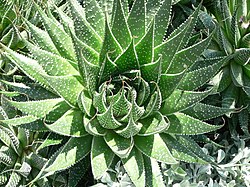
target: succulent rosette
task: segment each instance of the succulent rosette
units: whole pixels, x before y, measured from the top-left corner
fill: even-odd
[[[75,0],[70,0],[66,2],[65,10],[57,8],[55,15],[49,11],[45,12],[38,6],[36,7],[44,27],[43,31],[26,20],[31,37],[30,41],[24,40],[30,55],[26,56],[15,52],[1,44],[1,51],[23,72],[36,83],[36,88],[25,86],[26,82],[16,83],[3,81],[9,88],[24,94],[32,99],[20,102],[14,98],[6,101],[24,114],[20,117],[2,121],[4,123],[31,130],[42,131],[51,131],[69,138],[67,142],[52,156],[38,175],[37,180],[59,171],[67,169],[84,158],[90,157],[92,171],[95,179],[100,179],[115,159],[120,158],[126,171],[136,186],[164,186],[158,161],[168,164],[175,164],[179,160],[190,162],[206,163],[211,161],[198,145],[189,135],[198,135],[219,129],[222,125],[211,125],[203,121],[222,115],[234,109],[222,108],[205,104],[200,102],[209,95],[214,93],[215,88],[201,89],[223,64],[225,59],[221,59],[211,66],[193,71],[191,67],[197,60],[201,63],[205,60],[199,57],[208,46],[213,34],[193,45],[189,46],[188,42],[196,23],[200,5],[188,19],[168,36],[165,35],[170,22],[171,12],[171,1],[153,1],[135,0],[130,10],[126,0],[102,1],[91,0],[83,2],[83,7]]]

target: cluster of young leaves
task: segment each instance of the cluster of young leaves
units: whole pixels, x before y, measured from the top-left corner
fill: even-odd
[[[193,40],[193,33],[200,11],[201,5],[197,6],[187,20],[171,32],[169,28],[172,6],[179,1],[159,0],[136,0],[132,2],[130,9],[128,0],[98,0],[82,1],[83,7],[75,0],[68,0],[61,8],[55,7],[55,14],[48,9],[44,12],[40,5],[35,4],[35,12],[39,14],[43,27],[38,27],[31,21],[25,20],[25,25],[32,39],[21,38],[29,53],[25,55],[18,53],[2,42],[0,52],[22,71],[27,76],[17,82],[10,80],[1,80],[2,84],[8,88],[6,103],[21,112],[21,116],[2,120],[1,123],[9,128],[24,129],[25,132],[45,132],[50,135],[41,143],[42,147],[54,147],[61,146],[51,157],[44,162],[40,172],[34,174],[35,178],[28,182],[32,185],[44,185],[51,178],[55,178],[57,172],[66,170],[68,177],[68,186],[76,186],[88,168],[90,162],[91,169],[95,179],[100,179],[118,160],[135,186],[165,186],[159,163],[176,164],[179,160],[191,163],[207,164],[212,161],[191,137],[213,131],[222,127],[222,125],[211,125],[204,121],[235,111],[235,108],[227,105],[220,107],[202,103],[205,98],[216,93],[218,84],[208,87],[204,86],[231,57],[225,56],[216,58],[205,56],[201,56],[217,32],[213,27],[206,38]],[[54,138],[56,133],[60,138]]]

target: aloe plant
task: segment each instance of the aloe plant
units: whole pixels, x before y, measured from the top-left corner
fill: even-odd
[[[199,58],[210,42],[213,32],[206,38],[191,46],[187,45],[196,23],[200,7],[181,25],[169,35],[165,35],[170,23],[171,11],[171,1],[153,1],[135,0],[130,10],[126,0],[92,1],[83,1],[84,8],[75,0],[68,0],[65,11],[56,7],[59,22],[48,9],[45,13],[40,7],[36,6],[44,27],[44,31],[26,20],[32,41],[24,40],[30,55],[26,56],[16,52],[1,44],[1,53],[10,59],[30,79],[35,81],[36,87],[29,86],[27,82],[14,83],[7,81],[2,81],[9,89],[25,95],[29,100],[20,102],[10,98],[7,103],[21,111],[23,116],[1,121],[2,123],[35,131],[49,131],[68,137],[68,141],[51,157],[33,182],[38,181],[55,173],[69,168],[86,158],[90,158],[91,168],[95,179],[100,179],[103,175],[115,161],[121,160],[126,171],[136,186],[165,186],[158,163],[175,164],[179,161],[194,162],[205,164],[211,161],[191,136],[205,133],[219,129],[223,125],[212,125],[203,121],[225,114],[235,109],[221,108],[200,102],[215,91],[214,86],[203,90],[202,86],[207,83],[224,63],[226,59],[213,59],[214,64],[194,71],[191,66],[197,61],[202,64],[205,59]]]
[[[249,135],[249,127],[248,123],[249,119],[249,98],[250,94],[249,90],[250,78],[249,74],[250,60],[250,20],[250,5],[249,1],[245,0],[228,1],[224,0],[209,1],[204,1],[204,5],[207,9],[200,14],[200,24],[207,29],[213,30],[217,24],[219,28],[213,38],[211,44],[204,54],[204,58],[223,58],[227,55],[229,58],[218,75],[214,77],[213,83],[219,84],[218,92],[222,92],[222,107],[236,107],[240,108],[244,106],[246,108],[242,112],[233,115],[234,120],[229,120],[230,127],[233,134],[235,134],[235,130],[239,124],[245,134]],[[232,113],[228,113],[229,118]]]

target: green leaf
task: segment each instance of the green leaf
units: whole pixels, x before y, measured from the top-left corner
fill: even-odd
[[[239,94],[239,89],[233,85],[233,83],[231,83],[231,85],[223,92],[222,93],[222,107],[225,108],[234,108],[232,109],[236,108],[236,104],[238,100]],[[229,117],[230,117],[231,113],[230,111],[229,113],[225,114]]]
[[[159,82],[159,85],[158,83],[161,92],[162,98],[163,101],[167,99],[173,92],[176,89],[180,82],[186,71],[183,71],[183,72],[175,74],[161,74]]]
[[[163,73],[166,73],[171,65],[174,58],[181,46],[180,46],[182,42],[186,36],[186,33],[190,26],[192,22],[192,21],[191,17],[189,21],[188,19],[188,23],[187,26],[183,28],[183,30],[177,34],[172,38],[170,38],[164,42],[160,45],[154,48],[155,57],[162,55],[162,69]]]
[[[59,26],[58,25],[58,21],[57,23],[53,20],[55,19],[48,18],[46,15],[39,6],[35,4],[36,9],[42,19],[42,22],[49,35],[54,44],[61,55],[63,57],[70,60],[75,61],[76,59],[74,51],[74,49],[72,41],[69,35]]]
[[[177,53],[174,58],[172,62],[168,72],[171,73],[173,73],[180,72],[194,64],[195,62],[198,58],[208,46],[209,45],[211,40],[214,33],[213,31],[206,39],[205,39],[187,48],[185,48]]]
[[[89,159],[85,157],[76,164],[69,169],[69,172],[68,185],[66,186],[71,187],[76,187],[80,180],[84,177],[86,172],[89,171]]]
[[[69,61],[59,56],[47,51],[45,51],[41,49],[27,41],[26,44],[26,46],[32,55],[31,55],[33,59],[37,60],[37,61],[42,67],[48,75],[55,76],[74,75],[79,75],[78,71],[73,67]]]
[[[84,10],[86,17],[86,19],[91,26],[92,26],[93,30],[97,32],[97,33],[100,37],[101,38],[105,37],[104,36],[105,20],[105,16],[100,6],[99,5],[97,0],[90,0],[88,1],[84,1]],[[94,11],[94,15],[93,13]]]
[[[227,58],[225,58],[217,62],[202,68],[193,70],[186,73],[178,86],[178,89],[185,90],[194,90],[202,86],[207,82],[212,79],[215,75],[217,73],[227,60]],[[198,62],[201,63],[203,62]]]
[[[112,103],[105,112],[100,114],[97,114],[97,119],[102,127],[106,129],[115,129],[123,125],[118,121],[115,118],[113,114],[112,105]]]
[[[96,118],[92,119],[88,119],[90,118],[86,115],[84,115],[84,119],[83,119],[85,130],[90,134],[94,136],[104,136],[106,133],[106,129],[105,129],[101,126]]]
[[[0,43],[0,45],[7,53],[4,54],[17,66],[31,79],[36,81],[44,87],[49,88],[49,85],[46,79],[45,79],[43,75],[46,74],[46,73],[43,68],[39,65],[37,61],[20,54],[17,53],[6,47]],[[38,71],[39,73],[39,74],[37,73]]]
[[[125,138],[131,138],[137,134],[141,129],[143,125],[141,123],[137,122],[135,122],[134,118],[132,114],[132,112],[129,117],[128,123],[127,123],[125,127],[124,125],[114,131],[117,133],[117,134]]]
[[[35,83],[28,83],[24,84],[22,83],[10,82],[2,80],[0,80],[0,82],[6,85],[10,88],[19,93],[25,94],[26,95],[30,98],[34,99],[35,100],[41,100],[57,98],[59,96],[57,96],[51,92],[43,88],[39,85]]]
[[[63,140],[63,137],[60,135],[56,134],[52,132],[43,140],[43,141],[39,147],[38,146],[37,151],[42,150],[42,149],[50,146],[57,145],[61,144]]]
[[[39,118],[33,116],[27,115],[29,116],[23,116],[18,118],[14,118],[5,120],[1,120],[0,122],[1,122],[8,125],[17,126],[19,128],[26,129],[30,131],[37,131],[39,132],[48,131],[48,130],[44,125],[43,121],[37,119]]]
[[[131,104],[126,97],[126,90],[123,88],[121,88],[119,92],[115,95],[114,95],[112,99],[114,100],[111,102],[115,103],[112,105],[113,114],[116,116],[123,116],[127,114],[127,112],[128,114],[131,107],[132,107]]]
[[[243,71],[242,66],[232,61],[230,64],[231,73],[232,77],[231,75],[233,81],[236,86],[241,87],[242,87],[244,83],[243,82]]]
[[[25,114],[34,116],[38,118],[42,118],[56,107],[61,104],[64,103],[64,100],[60,98],[58,99],[50,99],[38,101],[35,101],[19,102],[7,100],[9,104],[15,107],[23,113]]]
[[[169,24],[171,16],[171,4],[172,0],[166,0],[164,1],[163,1],[161,6],[157,13],[156,12],[155,19],[155,39],[154,37],[155,42],[155,46],[156,46],[162,43],[163,40]]]
[[[109,55],[110,59],[113,60],[119,56],[122,51],[122,48],[114,36],[112,32],[109,24],[106,19],[105,26],[105,34],[102,49],[100,53],[99,65],[100,65],[104,62],[107,55]]]
[[[33,38],[33,39],[40,48],[46,51],[48,51],[58,55],[60,54],[55,46],[48,33],[47,32],[42,30],[38,27],[37,27],[28,21],[24,22],[26,23]]]
[[[163,179],[163,178],[162,174],[161,169],[158,163],[155,159],[149,158],[147,156],[143,156],[144,162],[145,171],[146,177],[146,185],[144,186],[153,186],[151,187],[158,186],[165,186]]]
[[[65,136],[78,137],[85,136],[89,134],[85,131],[83,124],[83,114],[80,110],[76,110],[70,109],[72,110],[67,111],[64,115],[55,122],[51,124],[46,124],[46,127],[51,130],[51,131]]]
[[[134,2],[128,18],[128,21],[129,27],[131,31],[133,37],[136,37],[137,41],[138,41],[142,38],[145,33],[146,29],[146,5],[145,0],[135,0]]]
[[[104,137],[105,140],[107,144],[115,154],[121,158],[123,158],[127,157],[130,153],[133,147],[134,143],[132,139],[124,138],[110,131]]]
[[[117,65],[118,71],[117,73],[122,73],[126,71],[133,70],[135,70],[139,68],[139,63],[136,56],[135,48],[134,44],[134,40],[133,39],[129,46],[114,62]]]
[[[88,94],[86,90],[83,90],[80,94],[78,98],[78,105],[82,112],[88,114],[86,115],[91,116],[92,110],[92,99],[89,94]]]
[[[224,125],[211,125],[207,123],[201,121],[190,116],[186,115],[182,113],[175,113],[175,114],[168,116],[169,122],[170,120],[170,125],[168,129],[164,132],[169,133],[183,135],[190,135],[203,134],[209,132],[214,131],[222,127]]]
[[[124,158],[122,159],[123,165],[126,171],[130,177],[135,186],[145,186],[145,169],[144,165],[143,156],[136,148],[132,149],[132,150],[127,158]]]
[[[109,58],[108,53],[106,57],[100,68],[99,74],[98,77],[99,75],[99,80],[98,84],[100,84],[105,81],[109,80],[112,75],[116,74],[117,70],[117,65]]]
[[[141,75],[145,80],[145,81],[149,82],[153,81],[152,82],[158,83],[160,76],[161,76],[162,58],[160,57],[156,62],[148,63],[150,64],[145,64],[140,67],[141,71]]]
[[[108,146],[104,140],[103,137],[99,137],[97,136],[93,138],[91,150],[91,165],[93,174],[95,179],[98,179],[102,177],[104,173],[108,170],[113,160],[115,155],[112,151]]]
[[[134,138],[135,142],[135,146],[144,154],[149,157],[152,158],[156,159],[158,161],[163,162],[169,164],[174,164],[178,163],[176,161],[171,154],[167,146],[162,139],[159,134],[153,134],[155,135],[145,136],[146,137],[139,136],[135,136]]]
[[[201,120],[207,120],[221,116],[227,113],[236,112],[236,109],[232,108],[226,108],[214,106],[206,104],[200,103],[198,103],[193,106],[183,111],[183,113],[184,113],[195,118],[197,118]]]
[[[161,93],[159,87],[156,87],[156,91],[154,91],[154,92],[151,96],[145,111],[143,117],[147,117],[151,115],[153,112],[157,112],[160,108],[161,107],[162,99]]]
[[[79,78],[78,76],[72,76],[68,75],[70,76],[45,76],[45,77],[49,84],[52,89],[60,96],[65,99],[65,101],[71,105],[72,106],[77,106],[77,102],[78,96],[83,89],[84,88],[82,84],[80,83]]]
[[[180,34],[184,29],[185,31],[185,37],[182,37],[184,38],[180,40],[179,47],[177,48],[182,49],[183,49],[187,44],[189,40],[198,19],[198,17],[200,10],[202,4],[200,3],[198,7],[195,10],[188,18],[185,22],[181,24],[178,28],[173,31],[167,39],[167,41],[170,40],[172,40],[175,36]]]
[[[211,89],[203,92],[184,91],[180,90],[176,90],[166,99],[164,104],[161,110],[162,114],[171,114],[175,112],[181,111],[186,109],[197,103],[207,97],[214,89],[212,87]]]
[[[124,50],[125,49],[126,49],[130,43],[132,39],[131,35],[126,18],[125,19],[125,14],[123,10],[121,0],[115,0],[114,3],[116,6],[115,12],[113,9],[113,24],[112,31],[118,42]]]
[[[48,172],[45,176],[53,175],[55,171],[56,172],[66,169],[75,164],[85,157],[89,153],[91,149],[91,145],[92,137],[90,136],[83,136],[85,137],[76,138],[74,137],[70,138],[68,142],[57,152],[49,159],[45,169],[43,171]]]
[[[139,133],[137,134],[140,136],[147,136],[152,135],[158,133],[160,133],[165,130],[169,127],[169,123],[167,122],[166,122],[165,118],[161,113],[157,112],[155,112],[149,117],[145,118],[141,120],[140,121],[141,125],[142,123],[143,125]]]
[[[92,48],[100,52],[101,48],[102,39],[92,27],[89,22],[88,23],[84,14],[85,11],[84,10],[79,3],[75,0],[71,0],[69,1],[70,13],[74,22],[74,25],[76,36],[82,41]],[[96,17],[95,16],[94,17],[92,13],[92,18]],[[101,12],[97,12],[97,14],[99,13]],[[92,3],[94,2],[89,2]]]
[[[192,163],[207,164],[207,162],[201,158],[198,157],[192,150],[192,149],[196,149],[200,151],[202,151],[200,147],[195,143],[193,146],[194,147],[186,146],[185,146],[178,141],[179,140],[178,137],[174,137],[170,135],[162,133],[161,136],[165,143],[168,144],[169,147],[171,147],[171,152],[176,159],[187,162],[188,163]]]
[[[136,46],[136,48],[138,59],[140,65],[148,64],[152,62],[153,62],[154,54],[154,44],[155,36],[154,32],[155,26],[155,20],[152,20],[151,26],[150,27],[145,35],[138,43]]]

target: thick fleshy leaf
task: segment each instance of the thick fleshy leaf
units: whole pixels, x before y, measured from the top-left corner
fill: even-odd
[[[145,171],[146,177],[146,185],[144,186],[150,186],[154,187],[161,186],[165,186],[161,169],[158,163],[155,159],[150,158],[146,156],[143,156],[144,162]]]
[[[207,123],[201,121],[190,116],[186,115],[182,113],[175,113],[175,114],[168,116],[169,122],[170,120],[170,125],[168,129],[164,132],[169,133],[183,135],[190,135],[203,134],[209,132],[214,131],[222,127],[224,125],[211,125]]]
[[[160,87],[156,87],[156,91],[154,91],[154,92],[151,96],[145,111],[143,117],[145,117],[150,116],[153,112],[157,112],[160,108],[162,103],[162,99],[161,92],[159,88]]]
[[[57,145],[61,144],[63,140],[63,137],[62,136],[51,132],[43,141],[41,144],[37,149],[37,151],[42,150],[42,149],[50,146]]]
[[[62,103],[64,102],[64,100],[60,98],[58,99],[51,99],[38,101],[34,101],[20,102],[12,101],[8,100],[8,103],[11,105],[15,107],[19,110],[25,114],[31,115],[36,117],[38,118],[42,118],[46,116],[46,114],[47,114],[51,111],[56,107]]]
[[[112,32],[109,24],[106,19],[105,26],[105,34],[102,49],[100,53],[100,57],[99,61],[100,67],[103,62],[104,62],[107,55],[109,55],[109,56],[111,60],[115,60],[116,57],[122,52],[122,48],[116,39]]]
[[[236,86],[241,87],[242,87],[244,83],[243,82],[243,71],[242,66],[234,62],[231,62],[230,65],[231,73],[232,77],[231,75],[233,81]]]
[[[48,82],[51,88],[60,96],[65,99],[66,102],[73,106],[77,106],[77,102],[78,96],[83,89],[83,85],[79,82],[79,76],[44,76]]]
[[[69,61],[65,59],[60,56],[54,54],[41,49],[34,45],[28,42],[26,42],[26,46],[32,55],[30,56],[34,59],[39,63],[48,75],[55,76],[74,75],[79,75],[78,71],[73,67]]]
[[[88,170],[89,172],[90,161],[89,163],[89,158],[87,158],[85,157],[76,164],[69,169],[69,173],[68,182],[67,186],[70,187],[76,187],[79,182],[83,177]]]
[[[131,107],[131,103],[128,100],[125,95],[126,93],[125,89],[123,88],[114,96],[113,97],[113,101],[111,101],[115,104],[112,105],[113,114],[116,116],[123,116],[127,114],[132,106]]]
[[[175,73],[183,71],[185,69],[195,63],[195,62],[198,58],[208,46],[209,45],[211,40],[214,33],[213,31],[206,39],[205,39],[193,45],[178,52],[175,56],[168,71],[170,73]]]
[[[143,156],[135,147],[130,153],[128,157],[122,159],[123,165],[126,171],[130,177],[135,186],[145,186],[145,170]]]
[[[235,112],[238,111],[234,108],[226,108],[214,106],[202,103],[198,103],[193,106],[183,111],[183,113],[184,113],[190,116],[197,118],[201,120],[207,120],[221,116],[227,113]]]
[[[4,80],[0,80],[0,82],[8,86],[14,90],[15,91],[19,93],[27,95],[28,97],[33,99],[36,100],[53,99],[58,97],[53,93],[45,89],[39,85],[35,83],[25,83],[27,84],[13,82],[9,82]]]
[[[145,64],[140,67],[142,76],[145,80],[145,81],[149,82],[153,81],[152,82],[158,83],[161,73],[162,69],[161,68],[162,62],[162,58],[160,57],[156,62],[152,62],[152,63]]]
[[[84,119],[83,119],[85,130],[90,134],[94,136],[104,136],[106,133],[107,132],[106,129],[105,129],[101,126],[96,118],[92,119],[88,119],[90,118],[86,115],[84,115]]]
[[[134,36],[137,40],[137,41],[141,38],[142,38],[145,33],[146,29],[146,5],[145,0],[135,0],[134,2],[128,18],[128,22],[133,38]]]
[[[97,34],[97,33],[91,26],[86,19],[84,12],[85,12],[83,8],[76,0],[71,0],[69,1],[70,13],[74,22],[74,25],[76,36],[82,41],[92,48],[98,51],[98,53],[101,49],[102,38]],[[90,3],[93,2],[93,0],[91,0]],[[99,13],[101,12],[96,12]],[[95,17],[94,15],[93,18]]]
[[[105,140],[107,144],[115,154],[121,158],[123,158],[127,157],[130,153],[133,147],[134,143],[133,139],[130,139],[124,138],[110,131],[104,137]]]
[[[172,38],[167,39],[166,42],[165,42],[158,46],[154,49],[155,57],[162,55],[162,72],[165,74],[171,65],[174,58],[176,54],[180,48],[180,46],[186,35],[186,33],[190,26],[192,22],[192,21],[191,17],[189,21],[188,19],[188,23],[184,29],[182,30]]]
[[[118,70],[118,72],[116,73],[123,72],[131,70],[135,70],[139,68],[139,63],[136,56],[135,48],[134,44],[134,40],[133,39],[129,46],[114,62],[117,66]]]
[[[111,75],[112,75],[116,74],[117,70],[117,65],[109,58],[108,53],[102,64],[101,65],[99,73],[99,79],[98,84],[99,84],[110,79]]]
[[[99,122],[99,123],[103,128],[108,129],[115,129],[123,125],[118,121],[116,119],[113,114],[112,105],[110,105],[107,110],[103,113],[99,114],[97,114],[97,119]]]
[[[78,137],[89,135],[88,134],[85,130],[83,123],[83,113],[79,110],[72,110],[74,109],[67,111],[64,115],[55,122],[51,124],[46,124],[46,127],[51,130],[51,131],[65,136]]]
[[[45,175],[48,176],[56,172],[66,169],[75,164],[85,157],[90,151],[91,149],[91,145],[92,137],[90,136],[84,136],[86,137],[74,138],[75,137],[70,138],[68,142],[57,152],[49,159],[45,169],[44,172],[49,172]]]
[[[163,40],[169,24],[171,16],[171,6],[172,0],[166,0],[164,1],[163,1],[161,6],[157,13],[156,12],[155,19],[155,39],[154,37],[155,42],[155,46],[156,46],[162,43]]]
[[[115,0],[115,2],[114,2],[116,6],[115,9],[113,16],[113,22],[112,31],[117,40],[123,49],[126,49],[127,47],[130,43],[132,39],[132,38],[128,25],[127,21],[125,17],[125,14],[123,10],[121,0]]]
[[[43,76],[43,75],[47,73],[44,70],[39,64],[37,61],[20,54],[17,53],[6,47],[0,43],[0,45],[8,54],[6,53],[5,55],[17,66],[31,79],[36,81],[44,87],[49,88],[49,85],[47,81]],[[39,73],[39,74],[37,73],[38,71]],[[23,63],[24,62],[26,63]]]
[[[26,21],[27,27],[28,25],[29,30],[31,33],[34,40],[38,46],[42,49],[53,53],[58,55],[60,54],[55,46],[48,33],[47,32],[42,30],[34,25],[28,21]]]
[[[160,133],[165,130],[169,127],[169,123],[167,122],[165,118],[161,113],[157,112],[156,112],[152,114],[153,115],[144,119],[140,120],[140,123],[143,124],[143,125],[139,133],[137,134],[140,136],[145,136],[152,135],[158,133]]]
[[[231,84],[222,94],[222,107],[225,108],[236,108],[236,104],[238,100],[239,94],[239,90],[240,92],[239,88],[235,87],[233,83],[231,83]],[[229,118],[231,116],[231,112],[230,112],[226,114]]]
[[[44,132],[50,130],[45,126],[43,121],[38,119],[37,117],[31,116],[21,116],[23,117],[9,119],[5,120],[1,120],[0,122],[11,126],[15,126],[21,129],[26,129],[32,132],[36,131],[37,132]]]
[[[178,89],[185,90],[194,90],[200,87],[213,78],[215,75],[224,64],[227,60],[227,58],[225,58],[215,63],[202,68],[187,72],[183,78],[178,86]]]
[[[143,125],[139,122],[135,122],[134,118],[133,118],[132,114],[130,114],[128,122],[126,125],[127,126],[123,126],[115,130],[116,133],[125,138],[131,138],[137,134],[141,129]]]
[[[58,28],[58,21],[57,23],[52,19],[46,16],[46,15],[38,5],[35,6],[39,14],[42,19],[42,22],[48,33],[49,34],[51,39],[59,52],[64,58],[74,61],[76,60],[74,49],[72,41],[70,37],[60,26]]]
[[[93,110],[92,105],[92,99],[90,95],[88,94],[86,90],[83,90],[80,94],[78,98],[78,105],[82,112],[88,114],[86,115],[91,116],[92,111],[93,113],[92,108]]]
[[[145,35],[139,42],[136,46],[136,48],[138,59],[140,65],[147,64],[151,63],[153,61],[154,55],[154,37],[155,21],[153,20],[150,27]]]
[[[176,161],[171,154],[167,146],[162,139],[159,134],[153,134],[155,135],[145,136],[146,137],[139,136],[135,136],[134,138],[135,142],[135,146],[144,154],[161,162],[163,162],[169,164],[174,164],[178,163]]]
[[[195,10],[184,23],[181,24],[178,28],[173,31],[167,39],[168,40],[170,40],[177,35],[179,35],[183,30],[187,30],[185,32],[185,37],[183,37],[183,39],[179,41],[179,49],[183,49],[185,47],[189,40],[195,26],[198,19],[199,11],[200,13],[201,4],[200,2],[200,4]]]
[[[91,166],[93,174],[95,179],[98,179],[102,177],[104,173],[108,170],[112,162],[115,155],[112,151],[108,146],[104,140],[103,137],[101,137],[95,136],[92,141],[91,154]]]
[[[28,116],[23,116],[18,118],[14,118],[5,120],[0,120],[0,122],[4,123],[8,125],[18,126],[22,124],[29,123],[36,121],[38,118],[30,115]]]
[[[180,90],[176,90],[166,99],[164,104],[161,110],[162,114],[171,114],[175,112],[181,111],[188,108],[202,100],[208,96],[214,89],[212,87],[211,89],[203,92],[184,91]]]
[[[159,85],[158,83],[161,92],[162,98],[163,101],[167,99],[173,92],[178,86],[181,80],[185,74],[186,71],[183,71],[183,72],[175,74],[161,74],[159,82]]]
[[[197,145],[196,144],[194,148],[187,147],[181,144],[178,140],[178,138],[173,137],[170,135],[162,133],[161,136],[162,138],[169,147],[171,147],[171,152],[176,159],[190,163],[196,163],[203,164],[207,164],[207,162],[201,158],[198,157],[192,150],[192,149],[196,149],[202,151],[200,147],[199,149]]]
[[[97,0],[87,0],[89,1],[84,1],[84,10],[86,17],[86,19],[88,22],[101,38],[105,37],[104,36],[105,20],[105,16],[100,6],[99,5]],[[94,15],[93,13],[94,11]]]

